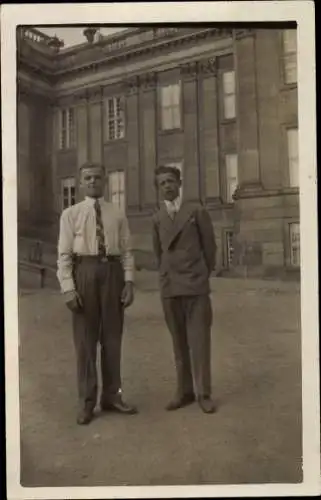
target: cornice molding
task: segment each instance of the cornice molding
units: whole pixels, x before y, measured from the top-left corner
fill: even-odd
[[[255,35],[255,30],[253,29],[238,29],[234,30],[234,36],[236,40],[238,40],[249,37],[254,37]]]
[[[179,49],[180,47],[192,45],[199,41],[207,39],[233,37],[233,29],[207,28],[188,33],[182,33],[181,31],[173,32],[163,37],[158,37],[140,44],[127,47],[118,48],[113,51],[107,50],[108,45],[98,44],[91,46],[87,49],[77,53],[69,54],[60,53],[55,56],[50,55],[51,60],[50,65],[52,69],[46,68],[41,64],[37,70],[44,73],[56,83],[61,77],[66,81],[86,73],[99,70],[119,64],[124,64],[142,57],[152,57],[157,54],[171,50]],[[31,62],[25,53],[25,63],[29,66],[34,66],[34,58]],[[24,57],[19,57],[19,65],[22,61]]]
[[[50,102],[54,102],[55,97],[55,93],[49,89],[45,89],[37,86],[34,82],[30,82],[17,78],[17,96],[18,100],[25,97],[35,99],[42,98]]]

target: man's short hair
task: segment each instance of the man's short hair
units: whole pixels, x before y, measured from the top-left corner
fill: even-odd
[[[96,162],[87,161],[79,167],[79,174],[81,174],[84,169],[100,168],[103,173],[104,176],[105,174],[105,168],[103,164]]]
[[[166,173],[169,173],[175,176],[177,180],[177,181],[181,181],[181,173],[179,169],[177,167],[173,166],[159,165],[155,170],[155,180],[156,180],[158,175]]]

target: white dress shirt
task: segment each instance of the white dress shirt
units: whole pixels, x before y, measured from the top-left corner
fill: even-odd
[[[75,284],[72,275],[73,255],[98,255],[98,244],[96,236],[96,218],[94,204],[95,198],[86,197],[85,200],[64,210],[60,219],[60,230],[58,246],[58,268],[57,275],[63,294],[75,290]],[[105,239],[106,255],[113,255],[120,256],[124,271],[125,281],[133,281],[134,269],[134,261],[131,244],[131,237],[127,219],[125,215],[113,204],[104,200],[103,198],[99,198]]]
[[[171,218],[175,217],[174,216],[179,210],[181,206],[182,202],[182,197],[180,194],[177,198],[172,201],[166,200],[164,200],[166,207],[168,213]]]

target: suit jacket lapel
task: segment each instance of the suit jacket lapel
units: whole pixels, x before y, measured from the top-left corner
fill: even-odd
[[[161,237],[163,245],[167,248],[168,246],[168,242],[171,237],[171,236],[173,229],[173,221],[169,215],[167,211],[167,209],[165,203],[162,203],[162,204],[159,210],[159,218],[162,236]]]
[[[167,242],[167,248],[169,248],[172,243],[177,236],[181,231],[185,224],[189,219],[193,211],[193,207],[188,205],[188,204],[183,203],[179,211],[177,212],[173,221],[171,221],[172,223],[171,231]]]

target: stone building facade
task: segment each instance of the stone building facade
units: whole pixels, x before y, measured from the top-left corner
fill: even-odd
[[[92,39],[72,48],[62,49],[59,40],[50,38],[35,29],[19,29],[17,34],[18,122],[18,209],[20,234],[55,241],[57,237],[59,215],[63,208],[81,199],[77,181],[78,167],[87,160],[102,161],[108,174],[106,196],[125,210],[130,222],[137,259],[140,265],[152,266],[150,219],[158,203],[154,182],[154,168],[160,164],[174,164],[182,170],[184,199],[202,202],[210,211],[218,245],[218,264],[222,272],[232,272],[247,276],[277,275],[298,270],[300,263],[299,212],[298,116],[296,62],[296,31],[276,29],[223,29],[199,27],[159,27],[131,28],[105,38],[94,33]]]

